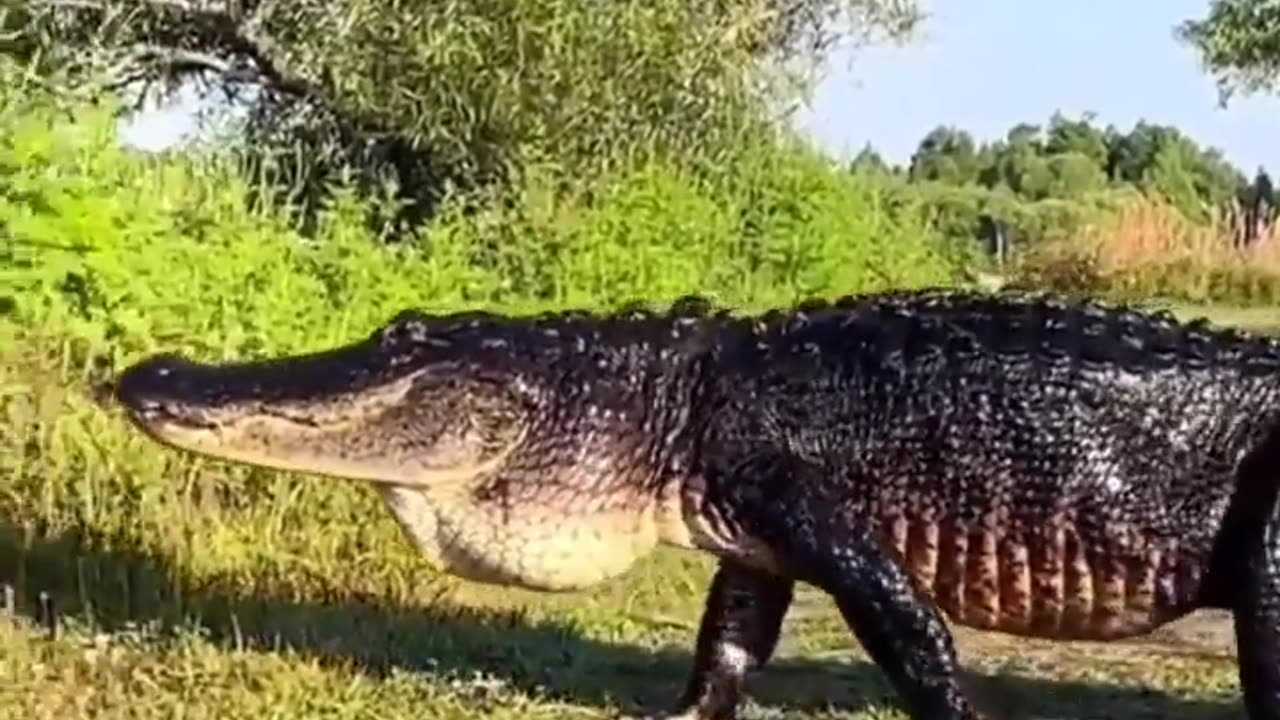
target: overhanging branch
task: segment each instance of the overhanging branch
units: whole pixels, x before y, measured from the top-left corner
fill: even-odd
[[[145,77],[216,74],[228,84],[256,82],[272,93],[300,99],[318,99],[325,96],[321,88],[295,69],[289,67],[266,30],[268,16],[278,5],[270,0],[254,4],[248,11],[238,2],[199,2],[195,0],[134,0],[126,3],[97,0],[32,0],[31,7],[38,12],[82,15],[79,25],[83,28],[118,26],[118,37],[98,38],[103,52],[119,56],[110,47],[126,47],[123,58],[110,62],[106,80],[109,88]],[[123,14],[129,15],[124,22],[118,22]]]

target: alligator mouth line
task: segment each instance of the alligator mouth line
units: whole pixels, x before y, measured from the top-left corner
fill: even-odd
[[[199,417],[199,412],[188,408],[185,412],[179,404],[150,398],[131,398],[118,396],[125,409],[128,417],[136,425],[152,434],[162,427],[176,427],[195,430],[215,430],[219,427],[218,423]]]
[[[271,368],[272,374],[245,384],[244,369],[196,363],[170,355],[159,355],[144,360],[125,370],[114,382],[103,384],[94,391],[100,400],[112,400],[124,407],[130,419],[144,430],[154,434],[167,428],[216,431],[256,420],[280,421],[301,429],[335,430],[394,404],[407,392],[417,373],[412,372],[396,378],[382,387],[318,387],[311,398],[305,395],[273,401],[264,390],[277,384],[287,386],[298,381],[290,373]],[[195,389],[200,382],[222,389],[206,395]]]
[[[433,429],[463,426],[465,421],[427,412],[423,427],[397,417],[423,370],[408,367],[401,375],[366,384],[345,385],[342,376],[328,387],[316,380],[314,371],[299,381],[295,372],[251,377],[240,368],[233,369],[190,362],[170,356],[156,356],[127,368],[109,387],[105,383],[94,391],[101,397],[108,394],[124,411],[129,421],[156,442],[180,450],[251,465],[393,486],[441,489],[462,485],[500,469],[525,440],[528,426],[520,427],[499,446],[479,452],[477,439],[436,438]],[[420,403],[448,402],[455,398],[427,396]]]
[[[225,425],[202,417],[199,410],[187,405],[175,402],[146,398],[121,401],[131,422],[147,432],[156,435],[168,428],[195,431],[217,431]],[[318,430],[324,426],[314,418],[302,413],[292,413],[264,403],[254,408],[253,416],[287,423],[299,427]]]

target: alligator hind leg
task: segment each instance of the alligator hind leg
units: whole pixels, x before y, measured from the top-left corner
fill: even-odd
[[[912,717],[918,720],[975,720],[980,717],[960,687],[957,655],[952,636],[937,606],[919,590],[902,565],[884,550],[864,524],[804,491],[802,496],[770,511],[762,524],[772,545],[783,551],[799,578],[817,585],[831,595],[854,635],[900,696]]]
[[[1280,720],[1280,496],[1272,489],[1267,505],[1262,506],[1254,517],[1259,520],[1248,534],[1250,538],[1241,550],[1244,554],[1243,577],[1235,592],[1234,609],[1240,679],[1246,707],[1250,720]],[[1274,473],[1268,481],[1275,482]]]
[[[771,658],[777,643],[783,619],[793,597],[794,581],[764,574],[728,561],[722,561],[711,584],[698,634],[693,669],[675,715],[666,717],[694,720],[731,720],[735,715],[747,671],[761,667]]]
[[[921,596],[904,570],[868,539],[850,540],[823,553],[810,556],[823,588],[832,595],[843,617],[867,653],[886,675],[907,706],[913,718],[937,720],[972,720],[979,717],[963,693],[958,680],[958,661],[953,639],[939,611],[931,601]]]

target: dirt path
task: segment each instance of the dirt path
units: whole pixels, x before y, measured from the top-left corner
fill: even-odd
[[[1234,628],[1230,611],[1204,610],[1158,630],[1146,638],[1136,640],[1140,642],[1167,645],[1174,647],[1196,648],[1205,653],[1235,656],[1236,649]]]
[[[1230,612],[1205,610],[1198,612],[1161,628],[1147,635],[1110,642],[1060,642],[1049,640],[1029,639],[953,626],[952,629],[961,650],[986,655],[1025,652],[1084,652],[1096,658],[1108,657],[1188,655],[1210,658],[1233,659],[1237,651]]]
[[[974,651],[985,653],[1010,651],[1029,646],[1088,646],[1091,652],[1106,654],[1130,654],[1137,647],[1145,652],[1158,654],[1179,653],[1234,658],[1236,651],[1234,631],[1230,611],[1202,610],[1158,629],[1147,635],[1108,643],[1096,642],[1062,643],[1058,641],[1031,639],[998,633],[974,630],[952,623],[951,628],[959,644]],[[840,625],[838,632],[843,632],[843,627],[830,599],[810,588],[804,588],[798,594],[788,618],[802,622],[822,620]]]

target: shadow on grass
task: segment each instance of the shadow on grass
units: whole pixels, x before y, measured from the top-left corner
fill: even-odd
[[[460,611],[456,608],[390,607],[370,601],[295,600],[263,587],[250,598],[227,583],[198,586],[180,581],[165,558],[132,551],[88,549],[72,535],[23,541],[21,532],[0,520],[0,581],[18,587],[19,613],[35,616],[39,591],[50,593],[60,613],[83,617],[90,606],[93,622],[107,631],[129,622],[179,623],[195,617],[216,644],[262,649],[283,648],[325,662],[351,663],[375,675],[394,669],[468,675],[479,671],[501,678],[518,688],[537,691],[562,700],[597,707],[615,705],[624,713],[649,713],[667,709],[680,690],[692,658],[687,650],[651,650],[635,646],[605,644],[579,636],[570,625],[529,621],[515,615]],[[990,717],[1087,718],[1245,718],[1239,702],[1189,700],[1154,690],[967,672],[966,681]],[[898,701],[875,666],[859,661],[789,659],[775,662],[750,682],[753,702],[792,713],[896,706]]]

